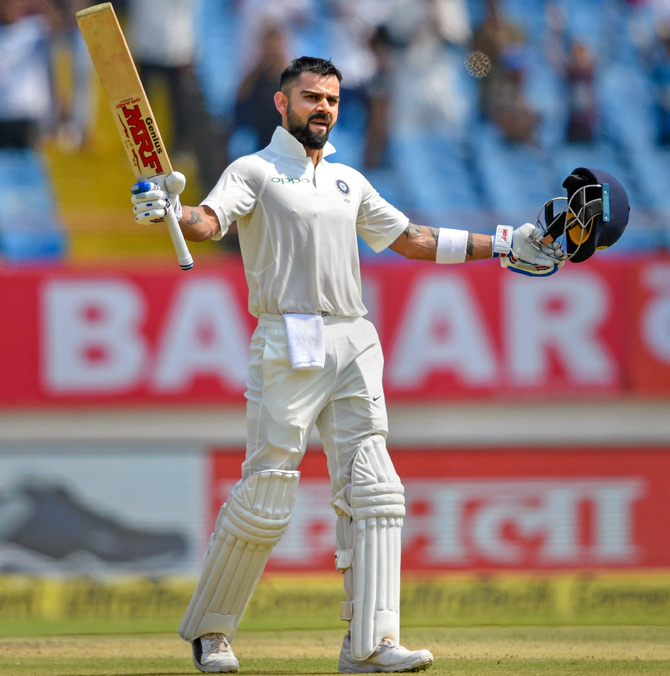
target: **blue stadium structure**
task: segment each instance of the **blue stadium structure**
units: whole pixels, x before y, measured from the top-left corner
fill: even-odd
[[[528,104],[538,115],[537,139],[533,144],[510,143],[493,123],[478,113],[478,81],[469,76],[462,65],[468,46],[444,41],[444,58],[454,65],[450,96],[456,97],[463,112],[462,124],[435,130],[392,128],[385,167],[371,169],[363,166],[361,136],[355,122],[342,117],[332,136],[340,160],[362,169],[381,193],[419,222],[492,231],[496,224],[534,221],[541,205],[550,197],[564,194],[561,181],[577,166],[594,166],[618,177],[630,193],[631,224],[616,251],[667,248],[670,244],[670,147],[656,143],[655,84],[644,50],[654,42],[658,19],[651,4],[628,3],[624,0],[562,0],[552,3],[541,0],[500,0],[506,18],[520,25],[525,36],[523,92]],[[244,67],[240,55],[249,51],[238,43],[241,33],[238,3],[203,0],[199,67],[211,112],[222,121],[230,118],[237,85]],[[565,15],[564,41],[584,41],[596,56],[593,87],[597,97],[597,116],[593,141],[586,143],[568,143],[565,139],[567,90],[565,80],[552,64],[547,47],[551,34],[546,12],[552,5]],[[314,0],[313,19],[293,28],[292,57],[306,52],[331,59],[333,4],[324,0]],[[475,30],[486,14],[486,0],[466,1],[471,30]],[[233,157],[250,149],[241,130],[235,130],[230,149]]]

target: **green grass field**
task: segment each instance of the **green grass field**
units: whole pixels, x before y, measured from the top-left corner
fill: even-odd
[[[583,676],[670,676],[670,626],[592,627],[530,627],[408,628],[403,631],[403,642],[410,647],[428,647],[434,654],[437,662],[427,673],[442,676],[564,676],[573,674]],[[174,634],[138,634],[132,635],[69,635],[40,638],[5,637],[0,639],[0,673],[4,676],[127,676],[192,675],[198,673],[191,664],[189,646]],[[331,630],[240,632],[234,646],[243,673],[251,675],[337,674],[337,659],[343,631]]]
[[[575,674],[590,676],[670,676],[670,577],[666,571],[636,573],[532,575],[491,575],[405,576],[401,601],[403,643],[411,648],[428,647],[437,661],[428,673],[441,676],[560,676]],[[198,673],[191,662],[190,648],[175,632],[193,590],[193,580],[143,579],[50,579],[0,575],[0,676],[154,676]],[[339,574],[319,576],[264,576],[246,612],[234,645],[244,675],[335,674],[345,624],[337,618],[343,591]]]

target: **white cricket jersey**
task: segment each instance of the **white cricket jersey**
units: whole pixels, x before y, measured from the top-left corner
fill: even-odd
[[[316,168],[300,142],[282,127],[278,127],[269,145],[257,153],[239,158],[226,169],[214,188],[202,203],[216,211],[223,235],[233,221],[237,221],[240,245],[249,289],[249,310],[252,315],[293,313],[324,314],[349,317],[363,316],[367,311],[362,300],[357,234],[375,251],[381,251],[394,241],[407,227],[409,219],[380,196],[361,173],[350,167],[320,159]],[[324,149],[324,157],[336,151],[328,142]]]

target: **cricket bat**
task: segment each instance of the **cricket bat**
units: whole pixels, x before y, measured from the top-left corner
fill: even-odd
[[[89,7],[76,13],[76,18],[86,43],[135,176],[138,181],[149,181],[158,177],[161,184],[161,179],[172,172],[172,167],[148,100],[126,41],[111,3],[107,2]],[[193,262],[172,207],[164,218],[177,255],[180,267],[184,270],[193,268]],[[178,193],[170,194],[170,190],[166,187],[173,205]]]

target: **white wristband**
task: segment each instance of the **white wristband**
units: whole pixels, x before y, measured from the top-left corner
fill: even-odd
[[[493,250],[492,252],[494,256],[505,255],[509,253],[512,247],[513,227],[505,225],[497,225],[496,232],[493,241]]]
[[[466,251],[469,232],[464,230],[460,230],[443,228],[438,228],[438,234],[436,258],[436,262],[442,264],[464,263],[466,259]]]

